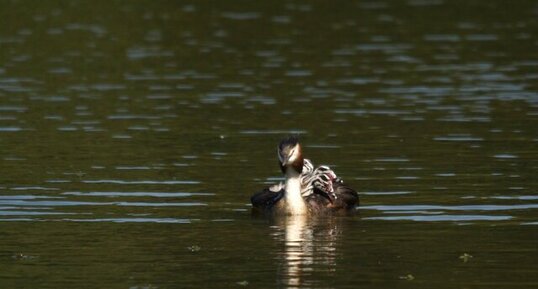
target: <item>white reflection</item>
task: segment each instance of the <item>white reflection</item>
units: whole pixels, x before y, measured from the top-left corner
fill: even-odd
[[[336,266],[336,247],[339,234],[337,219],[331,218],[319,218],[312,219],[312,217],[299,215],[295,216],[289,216],[275,220],[275,226],[272,234],[275,239],[283,244],[283,249],[279,252],[278,256],[280,267],[278,274],[279,283],[285,288],[307,288],[311,287],[316,283],[318,287],[321,282],[334,274]],[[328,286],[330,282],[323,284]]]

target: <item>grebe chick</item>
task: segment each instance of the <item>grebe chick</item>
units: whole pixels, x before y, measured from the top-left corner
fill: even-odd
[[[328,166],[321,166],[315,169],[311,162],[303,157],[302,152],[302,148],[297,138],[292,136],[281,141],[277,149],[279,162],[281,170],[285,176],[285,182],[267,188],[255,194],[250,198],[254,209],[267,213],[279,215],[298,215],[332,213],[340,213],[353,211],[358,203],[358,196],[357,192],[344,184]]]

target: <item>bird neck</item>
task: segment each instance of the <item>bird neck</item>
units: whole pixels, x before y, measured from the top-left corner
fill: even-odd
[[[292,168],[288,168],[286,171],[285,190],[285,198],[287,205],[288,209],[288,213],[292,215],[299,215],[307,213],[307,209],[306,204],[302,196],[301,191],[301,181],[300,174]]]

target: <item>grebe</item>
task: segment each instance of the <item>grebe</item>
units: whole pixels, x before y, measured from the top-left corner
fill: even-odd
[[[274,185],[255,194],[251,198],[251,202],[254,208],[261,211],[278,215],[297,215],[350,212],[354,210],[359,201],[357,192],[344,184],[328,166],[320,166],[315,169],[312,163],[308,159],[304,159],[302,153],[302,148],[297,138],[292,136],[281,141],[278,147],[278,156],[281,170],[285,176],[285,182]]]

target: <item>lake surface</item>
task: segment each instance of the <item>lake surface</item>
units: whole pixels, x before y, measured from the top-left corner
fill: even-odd
[[[538,284],[538,5],[536,1],[444,1],[440,0],[370,1],[5,1],[0,6],[0,288],[537,288]],[[299,217],[272,220],[251,217],[249,195],[282,179],[276,160],[276,144],[287,134],[299,134],[307,156],[316,164],[328,164],[361,195],[361,207],[357,216],[308,220]]]

